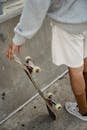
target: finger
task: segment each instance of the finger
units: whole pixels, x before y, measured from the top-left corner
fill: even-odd
[[[10,60],[11,56],[11,48],[9,48],[8,53],[8,57]]]
[[[9,48],[7,52],[7,56],[10,60],[13,59],[13,55],[16,47],[14,44],[9,44]]]
[[[11,44],[9,44],[8,50],[6,51],[6,55],[9,59],[9,51],[11,47]]]
[[[11,45],[11,51],[13,55],[16,49],[16,45],[14,44]]]
[[[20,46],[22,45],[18,46],[18,53],[20,54],[22,50],[22,46]]]
[[[9,56],[10,54],[10,59],[14,59],[14,54],[16,49],[16,45],[15,44],[11,44],[11,51],[8,53],[10,53]]]

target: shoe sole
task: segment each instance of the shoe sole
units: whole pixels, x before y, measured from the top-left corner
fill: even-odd
[[[83,121],[87,121],[87,116],[82,116],[79,112],[75,113],[72,111],[70,111],[68,107],[70,106],[73,105],[75,107],[78,105],[75,103],[68,102],[66,103],[65,104],[65,108],[67,112],[76,117],[82,120]],[[78,115],[77,116],[77,114],[78,114]],[[70,105],[70,104],[71,104],[71,105]]]

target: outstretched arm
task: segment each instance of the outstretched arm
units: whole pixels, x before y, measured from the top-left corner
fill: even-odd
[[[47,12],[50,5],[50,0],[26,0],[22,15],[21,16],[20,20],[18,24],[15,29],[15,35],[13,39],[13,42],[17,45],[22,44],[24,43],[26,38],[30,39],[30,37],[31,39],[34,35],[39,29],[40,28],[45,17]]]
[[[15,37],[14,35],[12,43],[9,47],[7,51],[7,55],[9,59],[10,57],[10,60],[13,56],[14,52],[17,47],[20,48],[17,50],[21,50],[21,45],[25,42],[26,38],[30,39],[34,36],[41,26],[45,17],[47,12],[50,5],[51,0],[26,0],[25,2],[23,11],[18,24],[17,25],[14,30],[15,32]]]

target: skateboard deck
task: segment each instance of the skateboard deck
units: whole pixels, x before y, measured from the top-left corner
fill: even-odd
[[[46,97],[42,91],[41,92],[40,85],[38,83],[37,84],[33,78],[32,74],[34,73],[38,73],[42,70],[37,66],[36,66],[32,60],[33,59],[29,56],[28,55],[25,59],[25,61],[23,64],[21,61],[15,54],[14,56],[14,60],[19,64],[20,64],[22,68],[25,72],[29,79],[32,83],[35,88],[38,92],[41,97],[42,97],[46,104],[47,109],[50,117],[54,120],[56,120],[58,110],[61,109],[62,105],[61,107],[61,104],[57,103],[56,102],[52,93],[48,93]]]

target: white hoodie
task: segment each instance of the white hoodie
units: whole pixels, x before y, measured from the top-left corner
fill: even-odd
[[[29,39],[31,39],[37,32],[41,26],[46,15],[47,14],[55,21],[63,26],[64,29],[68,28],[67,25],[75,25],[75,31],[77,26],[77,30],[79,29],[79,31],[83,31],[87,30],[87,0],[25,0],[25,5],[19,22],[15,28],[15,36],[13,38],[13,42],[17,45],[23,44],[25,42],[26,38]],[[55,3],[53,4],[52,1],[57,1],[59,5],[55,4]],[[78,28],[78,24],[79,26]],[[81,26],[81,30],[80,28]],[[53,9],[52,7],[53,6]],[[74,30],[74,27],[73,28]]]

